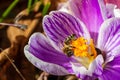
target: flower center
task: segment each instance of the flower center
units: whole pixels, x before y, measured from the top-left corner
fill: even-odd
[[[77,58],[79,58],[79,60],[77,60],[85,66],[88,67],[91,62],[96,58],[97,54],[94,44],[92,38],[89,43],[84,37],[82,37],[76,38],[75,35],[71,35],[67,38],[66,39],[64,43],[66,44],[64,44],[64,48],[63,49],[64,53],[66,53],[69,57],[73,55]]]
[[[95,58],[96,56],[96,52],[93,42],[92,38],[90,41],[90,44],[87,43],[88,41],[82,37],[79,38],[73,41],[71,41],[71,45],[73,46],[74,56],[79,57],[90,57],[88,58],[92,57]]]

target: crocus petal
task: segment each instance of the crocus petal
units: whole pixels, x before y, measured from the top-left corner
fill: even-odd
[[[64,68],[63,67],[56,64],[51,63],[43,61],[40,59],[36,57],[31,53],[30,53],[28,48],[30,47],[26,46],[25,49],[25,55],[30,62],[35,66],[41,70],[42,70],[51,74],[56,75],[66,75],[70,73]]]
[[[103,13],[102,15],[100,7],[99,5],[99,2],[102,4],[103,2],[104,1],[100,0],[98,3],[98,0],[70,0],[70,6],[72,13],[73,11],[73,15],[74,15],[82,21],[83,21],[85,25],[86,25],[89,30],[91,34],[92,38],[96,38],[94,40],[98,39],[97,38],[97,34],[99,30],[100,26],[103,21],[103,16],[102,18]],[[102,5],[100,6],[102,7]]]
[[[76,34],[77,38],[79,36],[83,36],[88,39],[89,38],[90,38],[89,32],[88,31],[82,22],[81,22],[77,19],[71,15],[64,12],[56,11],[55,12],[51,12],[50,15],[45,16],[43,20],[43,27],[46,34],[46,37],[47,35],[50,39],[58,44],[63,43],[63,41],[64,41],[66,37],[70,36],[72,34]]]
[[[98,45],[97,46],[98,48],[106,53],[110,53],[114,55],[115,55],[119,54],[120,50],[120,44],[119,46],[120,42],[120,18],[113,18],[106,20],[102,25],[100,29],[98,40]]]
[[[107,64],[106,65],[104,68],[103,73],[99,78],[99,80],[119,80],[120,78],[119,74],[120,76],[120,55],[118,56],[117,56],[113,59],[115,60],[113,60]]]
[[[116,8],[114,10],[114,16],[116,17],[120,17],[120,9]]]
[[[102,65],[104,62],[103,56],[102,55],[98,55],[92,63],[91,63],[89,68],[90,72],[92,72],[93,75],[97,76],[101,75],[103,70]]]
[[[57,8],[58,10],[63,12],[70,13],[69,7],[68,6],[68,2],[63,2],[65,3],[59,3]]]
[[[113,17],[120,17],[120,8],[119,10],[115,4],[109,4],[107,3],[106,5],[108,17],[110,18]]]
[[[106,4],[107,12],[107,13],[110,19],[110,17],[115,17],[114,11],[116,7],[116,5],[112,4]]]
[[[37,67],[40,69],[41,69],[51,74],[58,75],[64,75],[70,73],[72,73],[72,71],[70,63],[69,63],[71,59],[64,54],[58,51],[54,48],[53,47],[50,43],[48,39],[41,33],[37,33],[33,34],[30,38],[29,43],[27,47],[25,47],[25,54],[26,56],[30,61],[32,63]],[[58,70],[59,69],[61,70]]]
[[[81,66],[73,64],[72,65],[73,70],[76,75],[82,79],[86,78],[84,79],[88,80],[86,79],[87,77],[86,76],[90,77],[94,77],[95,78],[97,76],[101,75],[103,70],[102,67],[102,65],[104,61],[102,55],[98,55],[92,63],[90,64],[88,69],[87,69],[83,66]],[[91,80],[91,79],[90,78],[90,80]]]

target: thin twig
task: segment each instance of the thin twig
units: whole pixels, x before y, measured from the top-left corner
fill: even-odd
[[[20,24],[16,23],[14,24],[4,23],[0,23],[0,25],[9,26],[13,26],[19,28],[23,30],[27,29],[27,25]]]
[[[22,74],[21,73],[13,62],[9,57],[8,55],[4,54],[8,59],[17,72],[23,80],[26,80]]]

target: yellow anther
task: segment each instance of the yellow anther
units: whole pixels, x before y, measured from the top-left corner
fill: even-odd
[[[97,56],[97,55],[94,44],[93,45],[93,40],[91,38],[90,43],[90,45],[89,45],[91,49],[92,55],[91,53],[91,57],[93,54],[94,58]]]
[[[88,58],[93,57],[95,58],[96,56],[96,52],[95,47],[93,43],[93,42],[92,38],[89,45],[87,42],[87,40],[82,37],[78,38],[76,40],[72,41],[71,45],[73,46],[74,56],[79,57],[90,57]]]

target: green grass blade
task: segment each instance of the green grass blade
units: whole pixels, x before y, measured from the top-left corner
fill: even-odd
[[[32,0],[28,0],[28,7],[27,5],[28,15],[30,13],[32,4]]]
[[[47,14],[45,13],[47,13],[49,8],[51,4],[49,1],[44,7],[42,11],[42,14],[43,16]]]
[[[10,11],[16,6],[19,1],[20,0],[14,0],[10,5],[4,12],[2,15],[1,19],[0,17],[0,21],[1,23],[4,19],[5,18],[9,15]]]

